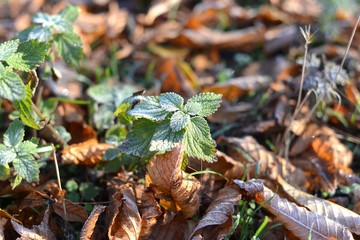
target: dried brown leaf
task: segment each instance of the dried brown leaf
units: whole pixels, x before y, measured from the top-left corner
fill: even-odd
[[[111,220],[108,232],[108,236],[110,240],[122,239],[135,240],[139,238],[141,226],[141,218],[139,213],[135,196],[134,191],[129,187],[128,187],[114,194],[113,198],[114,200],[114,213]]]
[[[107,149],[112,148],[113,148],[113,145],[102,143],[98,143],[97,139],[91,139],[84,142],[77,144],[73,144],[66,148],[62,150],[62,163],[66,164],[85,165],[94,165],[98,163],[98,162],[102,160],[102,156]]]
[[[250,180],[246,182],[238,180],[233,181],[243,190],[247,191],[252,190],[252,194],[256,192],[254,200],[259,204],[264,204],[264,208],[266,209],[276,216],[279,221],[283,222],[285,227],[295,236],[299,239],[308,240],[311,235],[311,239],[353,239],[352,235],[348,229],[342,225],[324,216],[318,215],[317,213],[309,211],[305,207],[300,207],[294,203],[280,197],[269,189],[262,185],[264,191],[261,191],[261,180]]]
[[[173,200],[179,210],[183,213],[186,218],[192,217],[198,210],[200,203],[199,191],[200,187],[199,181],[194,177],[186,177],[186,174],[181,169],[183,157],[184,149],[183,145],[179,145],[170,152],[163,154],[155,155],[150,161],[147,167],[148,174],[151,180],[152,184],[156,185],[158,189]]]
[[[55,202],[51,205],[55,212],[65,220],[68,221],[84,222],[88,219],[88,214],[86,210],[85,210],[83,206],[76,204],[67,199],[65,199]],[[64,206],[66,210],[66,214],[64,211]]]
[[[140,237],[138,238],[143,239],[148,239],[149,237],[152,233],[152,231],[158,222],[163,213],[161,209],[161,207],[156,199],[154,189],[150,187],[143,189],[143,193],[141,198],[140,211],[142,219],[141,226]]]
[[[0,240],[4,240],[5,238],[4,232],[5,228],[4,230],[5,225],[8,221],[8,219],[1,217],[0,218]]]
[[[204,88],[204,92],[214,92],[223,95],[223,99],[225,99],[229,101],[233,101],[238,99],[238,98],[247,94],[251,91],[255,92],[264,88],[268,87],[271,82],[271,78],[264,76],[247,76],[245,77],[240,77],[232,79],[223,83],[218,83]]]
[[[285,192],[289,195],[294,198],[300,203],[319,215],[326,217],[335,221],[340,224],[344,225],[347,228],[352,232],[357,233],[355,234],[360,235],[360,215],[359,215],[352,211],[339,205],[324,199],[321,199],[307,193],[295,188],[282,179],[278,177],[278,181]]]
[[[86,221],[81,231],[80,238],[82,240],[87,240],[94,239],[93,236],[94,231],[96,224],[97,221],[101,213],[105,210],[106,206],[99,205],[95,205],[90,215]]]
[[[218,195],[208,208],[205,214],[196,227],[191,235],[190,239],[204,239],[202,240],[211,239],[222,239],[229,234],[232,226],[232,215],[234,212],[234,205],[238,204],[241,198],[241,195],[236,185],[230,185],[219,191]]]
[[[49,222],[50,208],[48,208],[45,212],[43,219],[40,225],[36,225],[32,226],[32,229],[27,228],[14,220],[11,220],[11,223],[16,232],[20,235],[22,239],[27,239],[48,240],[56,240],[55,236],[51,231],[49,227]]]
[[[150,8],[145,18],[145,23],[149,25],[153,24],[153,23],[157,17],[163,14],[168,12],[175,6],[181,3],[181,1],[179,0],[163,0],[161,1],[155,1],[156,3],[152,6]]]

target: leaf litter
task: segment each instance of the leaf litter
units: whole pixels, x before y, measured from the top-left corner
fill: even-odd
[[[283,231],[275,239],[326,239],[357,239],[359,234],[359,153],[358,149],[359,103],[358,63],[360,57],[357,48],[360,33],[356,33],[344,66],[340,67],[356,19],[355,12],[333,3],[331,12],[324,1],[274,0],[254,6],[237,1],[202,1],[194,3],[167,0],[144,3],[140,1],[126,2],[110,1],[79,1],[81,11],[72,31],[79,34],[85,55],[76,74],[55,57],[50,72],[40,65],[41,78],[49,80],[41,84],[41,98],[36,101],[48,115],[51,122],[63,127],[72,137],[57,154],[61,161],[62,182],[89,183],[101,189],[88,200],[79,187],[63,189],[51,181],[54,171],[52,157],[36,155],[37,159],[52,159],[41,166],[39,176],[25,176],[22,166],[16,165],[18,151],[3,161],[12,162],[24,176],[38,181],[30,185],[20,181],[14,190],[8,181],[1,181],[0,237],[7,239],[48,239],[69,238],[69,229],[83,239],[203,239],[247,239],[241,226],[234,228],[241,201],[255,201],[261,209],[251,220],[257,228],[269,216],[272,225],[279,221],[284,225],[277,228],[265,227],[264,239],[279,231]],[[64,1],[53,2],[39,1],[18,1],[15,5],[12,1],[1,3],[1,42],[9,40],[31,24],[40,24],[43,32],[48,31],[42,23],[44,15],[31,16],[40,11],[57,15],[68,4]],[[121,115],[123,110],[117,105],[129,96],[126,89],[147,89],[146,94],[128,104],[130,116],[144,117],[140,122],[149,132],[133,127],[133,137],[125,140],[128,129],[121,127]],[[67,22],[58,22],[57,33],[64,34],[64,39],[54,38],[55,46],[63,55],[66,41],[80,42],[72,33],[63,32],[62,26],[72,22],[75,12],[68,7]],[[304,60],[304,41],[298,26],[310,25],[319,30],[310,33],[316,38],[309,46],[310,58]],[[15,65],[14,60],[7,58],[21,46],[14,39],[12,52],[2,52],[0,61],[21,70],[28,65]],[[23,140],[23,134],[13,134],[11,140],[5,130],[10,122],[5,121],[2,127],[5,144],[15,145]],[[75,46],[63,57],[69,65],[80,61],[78,52],[80,44]],[[1,102],[2,114],[9,115],[13,109],[8,100]],[[1,93],[6,99],[20,99],[26,92]],[[56,137],[46,130],[39,133],[46,141],[56,143]],[[305,61],[308,65],[304,85],[301,89],[301,68]],[[297,110],[299,89],[303,90],[301,107]],[[346,198],[344,206],[328,201]],[[205,117],[210,124],[209,131],[201,131],[206,125]],[[213,153],[217,158],[205,158],[207,151]],[[152,125],[146,118],[159,122],[163,125]],[[355,1],[347,1],[349,5],[359,7]],[[172,135],[173,142],[165,142],[167,136]],[[150,142],[142,141],[141,136],[147,138],[151,135]],[[217,99],[216,94],[222,94],[222,103]],[[106,154],[110,154],[112,161],[105,160]],[[286,155],[286,140],[290,147]],[[136,156],[129,156],[119,151],[127,152]],[[116,109],[120,120],[113,115]],[[46,15],[53,23],[52,15]],[[166,154],[154,154],[164,150]],[[8,171],[5,166],[0,173]],[[201,163],[197,158],[207,160]],[[70,227],[68,221],[75,222]]]

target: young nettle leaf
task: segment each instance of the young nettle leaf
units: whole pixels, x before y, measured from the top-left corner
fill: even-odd
[[[176,144],[180,142],[183,138],[185,130],[179,131],[173,131],[170,126],[170,121],[171,120],[167,119],[163,121],[156,127],[155,132],[151,140],[149,150],[154,152],[159,151],[169,151],[174,148]]]
[[[81,59],[83,55],[82,48],[82,44],[81,40],[79,36],[72,32],[65,32],[61,34],[57,34],[54,39],[54,44],[55,48],[59,55],[66,63],[74,65],[78,64]]]
[[[190,115],[187,114],[181,111],[176,111],[171,117],[170,122],[170,126],[173,131],[178,131],[184,128],[189,123],[190,119]]]
[[[141,117],[149,119],[158,121],[163,120],[165,119],[169,112],[161,106],[159,99],[159,97],[153,96],[148,96],[143,98],[139,104],[137,104],[134,108],[129,111],[128,110],[128,115],[132,116]]]
[[[5,144],[0,144],[0,172],[7,171],[8,168],[10,168],[9,163],[12,163],[12,165],[17,174],[16,178],[11,185],[15,188],[21,181],[22,178],[29,182],[35,181],[39,181],[39,168],[38,164],[32,154],[37,153],[38,145],[30,141],[23,141],[25,133],[23,125],[20,120],[16,120],[11,123],[9,127],[6,131],[3,137],[3,143]],[[0,173],[0,178],[4,179],[5,175],[2,173]]]
[[[1,62],[0,65],[0,97],[12,101],[24,99],[26,92],[25,86],[21,79],[17,74],[13,72],[11,68],[7,67],[5,67]]]
[[[195,113],[190,113],[193,115],[197,115],[202,117],[206,117],[212,114],[219,108],[221,101],[221,95],[210,92],[206,92],[208,93],[201,93],[190,98],[185,106],[185,108],[196,109],[201,108]],[[187,105],[191,105],[188,108]]]
[[[139,103],[126,113],[136,119],[133,123],[133,128],[129,133],[125,141],[119,148],[123,152],[141,157],[147,157],[159,151],[171,151],[178,143],[182,142],[185,147],[185,153],[189,156],[210,162],[215,161],[214,155],[216,150],[215,147],[215,141],[211,138],[210,129],[204,117],[208,116],[217,110],[220,105],[221,99],[221,95],[213,93],[202,93],[191,98],[185,106],[183,98],[179,95],[175,93],[162,93],[159,97],[153,96],[142,97]],[[124,113],[124,108],[122,108],[122,113]]]
[[[1,44],[0,45],[0,61],[3,61],[7,59],[13,54],[17,51],[20,41],[16,39],[16,40],[7,41]]]
[[[181,109],[183,105],[184,101],[184,99],[179,95],[175,93],[171,92],[169,93],[164,93],[159,96],[159,101],[162,108],[169,112],[173,112]]]

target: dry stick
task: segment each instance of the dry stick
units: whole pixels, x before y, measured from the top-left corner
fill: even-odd
[[[53,150],[53,155],[55,166],[56,173],[57,177],[58,185],[61,192],[63,192],[62,185],[61,186],[61,181],[59,169],[57,158],[55,150],[55,148],[53,145],[54,152]],[[66,208],[66,204],[64,200],[62,202],[64,213],[65,221],[68,221],[67,213]],[[67,226],[65,223],[65,231],[67,231]]]

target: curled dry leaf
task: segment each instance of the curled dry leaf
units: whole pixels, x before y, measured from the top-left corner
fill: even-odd
[[[204,88],[204,92],[214,92],[223,95],[223,99],[230,101],[236,100],[240,97],[245,95],[252,91],[257,91],[267,88],[271,82],[270,78],[266,76],[246,76],[244,77],[240,77],[232,79],[223,83],[218,83]]]
[[[152,232],[159,219],[162,214],[161,206],[160,206],[155,197],[155,193],[153,188],[149,187],[144,189],[141,199],[140,210],[141,216],[142,218],[140,235],[140,239],[148,239]]]
[[[21,236],[21,239],[36,239],[43,240],[41,239],[52,240],[56,240],[55,236],[51,231],[49,227],[49,222],[50,208],[47,208],[44,215],[43,219],[40,225],[36,225],[32,226],[32,229],[27,228],[21,224],[14,220],[11,220],[11,223],[16,232]]]
[[[199,191],[200,187],[199,181],[193,177],[186,177],[186,174],[181,169],[183,157],[184,149],[183,145],[179,145],[171,151],[165,154],[155,155],[150,161],[147,167],[148,175],[152,184],[156,185],[161,192],[169,197],[171,197],[176,206],[176,208],[182,212],[186,218],[192,217],[198,210],[200,203]]]
[[[88,214],[84,207],[74,203],[67,199],[63,199],[63,200],[56,202],[51,205],[55,212],[65,220],[68,221],[85,222],[88,217]],[[64,208],[66,211],[66,216],[64,210]]]
[[[319,215],[326,217],[335,221],[343,225],[347,228],[352,232],[360,236],[360,215],[359,215],[352,211],[339,205],[324,199],[321,199],[307,193],[295,188],[282,179],[278,177],[278,181],[285,192],[290,196],[296,199],[300,203]]]
[[[82,240],[93,239],[92,236],[94,235],[94,231],[96,224],[97,221],[100,215],[105,209],[107,207],[100,205],[95,205],[90,215],[86,221],[81,231],[80,238]]]
[[[0,218],[0,240],[1,240],[5,239],[4,232],[5,228],[4,230],[5,225],[8,221],[8,219],[1,217]]]
[[[214,201],[210,205],[207,210],[205,215],[200,221],[194,230],[190,238],[191,239],[204,239],[202,240],[211,239],[222,239],[229,234],[232,226],[232,215],[234,212],[234,205],[238,204],[241,198],[241,194],[240,194],[236,185],[230,185],[219,191],[218,195]]]
[[[91,139],[84,142],[77,144],[73,144],[66,148],[62,150],[62,163],[66,164],[85,165],[94,165],[101,161],[104,153],[107,149],[115,147],[113,145],[102,143],[97,143],[99,142],[95,139]]]
[[[156,18],[161,15],[170,11],[175,6],[181,3],[181,1],[179,0],[164,0],[162,1],[156,1],[156,3],[152,6],[150,8],[146,16],[145,17],[145,23],[149,25],[153,24]]]
[[[317,213],[309,211],[305,207],[300,207],[294,203],[280,197],[269,189],[262,185],[264,191],[261,191],[261,181],[252,179],[246,182],[238,180],[233,181],[238,185],[240,189],[247,191],[254,191],[250,194],[256,193],[254,197],[255,201],[259,204],[263,204],[264,208],[276,216],[279,221],[283,222],[285,227],[296,237],[301,240],[308,240],[310,235],[312,239],[354,239],[352,235],[348,229],[342,225],[324,216],[318,215]]]
[[[113,205],[114,212],[112,216],[108,232],[108,236],[110,240],[122,239],[135,240],[139,238],[141,226],[141,218],[139,213],[135,196],[134,192],[131,187],[127,187],[114,194],[113,198],[114,200],[114,207]]]

